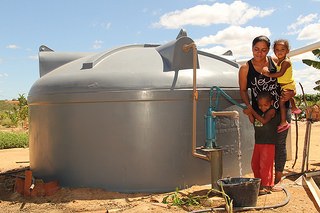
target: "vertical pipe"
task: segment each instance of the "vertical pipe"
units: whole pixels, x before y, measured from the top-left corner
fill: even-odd
[[[222,156],[223,150],[220,148],[217,148],[213,149],[209,150],[211,151],[207,151],[210,153],[211,165],[211,181],[212,189],[220,190],[220,188],[217,182],[218,180],[222,178],[223,169],[223,165]]]
[[[209,161],[210,157],[207,156],[209,155],[205,155],[197,153],[196,148],[196,133],[197,127],[196,129],[197,114],[197,110],[198,92],[196,86],[197,82],[196,81],[197,74],[196,76],[197,62],[197,48],[194,42],[189,44],[183,45],[183,48],[182,48],[184,52],[188,52],[192,47],[193,53],[193,100],[192,121],[192,155],[195,157]],[[212,111],[212,116],[228,116],[232,117],[236,119],[239,119],[239,115],[237,111],[222,111],[216,112]],[[217,94],[220,96],[220,93]],[[219,97],[216,98],[219,99]]]
[[[193,100],[192,119],[192,155],[195,157],[206,160],[209,160],[209,157],[205,155],[197,153],[196,148],[196,132],[197,110],[198,92],[196,88],[196,79],[197,59],[197,48],[194,42],[183,46],[183,51],[186,52],[188,52],[192,47],[193,53]]]

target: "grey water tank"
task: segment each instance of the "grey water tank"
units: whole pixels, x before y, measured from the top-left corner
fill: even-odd
[[[28,96],[30,119],[29,141],[30,151],[30,166],[34,175],[47,181],[58,180],[62,186],[73,187],[93,187],[122,192],[161,192],[174,190],[177,186],[182,188],[196,184],[210,184],[210,163],[192,156],[192,113],[193,87],[192,51],[186,52],[182,51],[182,46],[193,42],[192,38],[182,35],[175,40],[163,45],[130,45],[113,49],[100,53],[58,53],[42,45],[39,52],[40,68],[40,77],[30,89]],[[198,51],[197,87],[199,91],[199,99],[197,105],[197,147],[205,144],[204,116],[209,105],[209,91],[212,86],[220,86],[233,98],[240,102],[237,79],[238,67],[236,63],[209,53]],[[226,117],[219,120],[217,142],[224,148],[223,163],[223,176],[239,176],[238,145],[237,127]],[[250,160],[253,143],[252,129],[244,116],[240,113],[243,173],[250,171]],[[222,98],[218,107],[222,110],[241,110]]]

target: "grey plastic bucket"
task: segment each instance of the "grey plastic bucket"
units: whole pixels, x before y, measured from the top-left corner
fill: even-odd
[[[218,179],[217,184],[221,187],[223,187],[224,192],[233,200],[233,204],[236,208],[237,207],[256,206],[260,185],[261,179],[259,178],[251,178],[233,177],[235,178],[230,178]]]

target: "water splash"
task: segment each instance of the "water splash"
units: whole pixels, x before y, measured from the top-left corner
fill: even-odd
[[[240,124],[239,119],[234,119],[235,124],[237,128],[238,142],[238,153],[239,169],[239,174],[240,172],[239,176],[242,177],[242,164],[241,160],[242,154],[241,149],[240,130]]]

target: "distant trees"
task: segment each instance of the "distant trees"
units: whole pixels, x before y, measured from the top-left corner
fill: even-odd
[[[300,118],[305,118],[306,116],[305,112],[307,112],[307,108],[309,108],[315,105],[316,105],[320,106],[320,93],[316,93],[318,94],[311,94],[297,95],[294,97],[296,101],[297,106],[299,106],[299,108],[303,110],[303,113],[298,116]],[[302,60],[303,63],[307,65],[315,68],[319,70],[320,70],[320,49],[316,49],[311,52],[319,59],[319,61],[315,60],[305,59]],[[318,85],[312,89],[315,89],[313,90],[320,91],[320,79],[319,79],[314,82]],[[300,85],[301,87],[303,86],[301,85]]]
[[[7,105],[11,103],[7,103],[3,102],[0,107],[5,106],[4,109],[0,109],[0,115],[1,125],[8,127],[17,127],[21,125],[21,127],[26,128],[28,123],[28,105],[27,100],[24,94],[19,94],[17,101],[12,101],[10,106]]]

